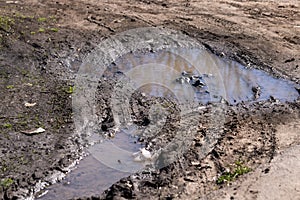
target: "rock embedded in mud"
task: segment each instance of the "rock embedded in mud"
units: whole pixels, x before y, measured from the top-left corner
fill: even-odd
[[[38,171],[34,172],[34,174],[32,176],[33,179],[36,180],[40,179],[44,176],[42,172],[41,171]]]
[[[101,126],[101,130],[104,131],[108,131],[108,128],[106,124],[102,124]]]
[[[205,83],[199,79],[191,79],[190,82],[192,86],[197,87],[201,87],[205,86]]]
[[[151,152],[145,149],[146,148],[141,148],[139,152],[133,153],[134,158],[135,156],[134,161],[139,162],[141,162],[147,160],[151,160],[152,158]]]
[[[299,94],[300,96],[300,85],[299,87],[295,87],[295,88]]]
[[[254,100],[256,100],[260,97],[261,93],[261,90],[260,86],[255,86],[257,87],[252,87],[252,91],[254,94]]]
[[[196,74],[194,74],[190,72],[183,71],[181,74],[181,76],[177,78],[176,79],[175,81],[179,83],[184,84],[184,83],[189,84],[195,87],[201,87],[199,88],[206,86],[202,77]],[[206,77],[211,77],[210,74],[205,74]]]

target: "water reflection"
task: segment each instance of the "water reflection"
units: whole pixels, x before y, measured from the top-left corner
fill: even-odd
[[[236,62],[222,59],[204,50],[196,49],[176,49],[171,51],[161,51],[153,53],[141,54],[133,53],[125,56],[116,61],[114,65],[110,67],[109,72],[113,73],[121,71],[135,82],[137,88],[139,87],[144,92],[150,95],[159,96],[175,96],[180,98],[185,97],[191,98],[202,103],[212,102],[220,100],[221,96],[232,104],[244,101],[253,101],[254,99],[252,88],[259,86],[261,89],[261,94],[257,101],[269,99],[272,96],[279,100],[288,101],[292,101],[298,98],[299,94],[294,88],[295,84],[289,81],[275,78],[262,71],[254,69],[248,69]],[[180,76],[183,71],[187,71],[199,75],[208,74],[212,74],[212,77],[203,77],[208,87],[201,90],[201,89],[179,84],[175,80]],[[158,87],[159,84],[164,87]]]

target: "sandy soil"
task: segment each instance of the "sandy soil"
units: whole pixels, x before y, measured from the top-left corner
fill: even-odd
[[[0,195],[1,199],[21,199],[35,194],[40,183],[45,180],[50,183],[54,181],[63,174],[67,173],[69,168],[81,156],[81,147],[72,134],[74,130],[70,86],[74,85],[74,77],[84,57],[106,37],[134,28],[162,26],[180,31],[202,43],[208,50],[221,57],[237,61],[246,66],[264,70],[273,76],[287,79],[299,84],[300,78],[300,17],[298,1],[250,1],[226,0],[222,1],[162,0],[149,1],[145,0],[86,1],[82,0],[70,1],[66,0],[56,1],[50,0],[6,1],[0,0],[0,11],[0,97],[1,101],[0,110],[0,176],[1,182]],[[295,179],[299,174],[299,155],[300,113],[299,97],[296,102],[284,103],[271,100],[257,103],[243,103],[236,106],[228,105],[224,133],[212,152],[205,159],[197,160],[197,141],[185,155],[173,164],[155,172],[146,175],[141,173],[122,179],[95,199],[120,199],[124,198],[147,199],[265,199],[299,199],[299,180]],[[237,160],[243,161],[243,165],[253,169],[250,173],[240,176],[234,181],[227,184],[216,184],[216,179],[227,170],[234,168]],[[29,136],[22,132],[43,126],[46,131],[41,134]],[[37,103],[34,107],[26,107],[24,102]],[[196,160],[200,162],[196,165],[190,164]],[[270,190],[274,196],[268,196]]]

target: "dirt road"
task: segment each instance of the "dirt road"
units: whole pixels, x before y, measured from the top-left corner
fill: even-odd
[[[146,27],[165,27],[180,31],[202,43],[208,50],[221,57],[239,62],[245,66],[259,69],[267,72],[273,76],[290,80],[299,85],[300,79],[300,12],[299,1],[249,1],[227,0],[222,1],[182,0],[156,0],[152,1],[142,0],[89,1],[81,0],[72,1],[66,0],[56,1],[50,0],[6,1],[0,0],[0,128],[1,132],[0,143],[0,176],[1,182],[0,195],[2,199],[21,199],[33,195],[43,187],[42,181],[51,182],[68,172],[69,167],[81,156],[82,148],[74,136],[74,129],[71,98],[73,91],[74,77],[85,56],[107,37],[135,28]],[[185,155],[173,164],[158,171],[146,175],[139,174],[125,178],[96,198],[106,198],[167,199],[219,199],[265,199],[266,192],[275,189],[278,193],[279,199],[299,199],[299,180],[289,181],[284,177],[299,176],[299,161],[296,156],[300,139],[299,108],[300,99],[286,103],[270,99],[266,101],[253,103],[249,102],[242,103],[236,106],[228,105],[224,133],[212,152],[205,159],[197,160],[197,141]],[[217,184],[215,179],[229,170],[233,170],[240,165],[235,162],[239,160],[252,171],[227,184]],[[45,128],[46,132],[30,136],[26,133],[39,127]],[[291,167],[280,164],[290,162]],[[282,174],[279,182],[277,174]],[[267,184],[274,183],[274,188]]]

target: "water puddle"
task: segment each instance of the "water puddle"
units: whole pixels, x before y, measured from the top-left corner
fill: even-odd
[[[244,101],[257,101],[266,100],[272,97],[282,101],[293,101],[299,97],[295,83],[285,80],[275,78],[262,71],[254,69],[248,69],[236,62],[223,60],[212,54],[204,50],[196,49],[177,49],[170,51],[161,51],[149,53],[133,53],[125,56],[116,61],[106,72],[106,76],[108,77],[118,74],[124,75],[134,81],[135,87],[144,93],[149,95],[165,97],[173,97],[181,99],[183,102],[193,100],[204,104],[208,102],[216,102],[226,99],[229,103],[234,104]],[[93,152],[93,156],[89,156],[83,159],[77,167],[61,182],[47,188],[48,193],[39,199],[46,200],[88,196],[99,194],[115,182],[128,175],[143,168],[143,163],[135,162],[132,156],[132,152],[137,152],[142,146],[136,142],[137,138],[133,137],[131,133],[134,129],[122,130],[116,135],[114,139],[104,141],[100,135],[95,134],[91,136],[90,140],[95,143],[88,150]],[[190,81],[193,74],[203,82],[203,85],[193,86]],[[121,149],[119,154],[110,152],[117,148]],[[186,82],[177,81],[186,76]],[[114,166],[114,169],[109,167],[106,166]],[[129,168],[133,171],[125,170]]]
[[[103,141],[91,146],[88,150],[93,151],[93,156],[90,155],[81,160],[79,165],[71,173],[67,175],[65,179],[58,183],[48,187],[45,195],[37,199],[45,200],[62,199],[69,199],[78,197],[91,196],[97,194],[99,194],[116,182],[122,178],[128,176],[133,172],[127,172],[121,169],[129,166],[124,167],[125,159],[130,160],[132,164],[133,170],[137,170],[142,168],[141,163],[133,161],[133,157],[131,152],[138,152],[142,145],[138,144],[133,136],[123,131],[116,135],[114,139],[104,139],[98,135],[95,134],[90,137],[89,141],[97,142],[99,139]],[[117,157],[112,157],[114,154],[110,152],[107,156],[101,153],[109,152],[109,150],[113,150],[112,145],[122,149],[124,154]],[[107,166],[118,166],[113,168]],[[97,158],[97,151],[99,156]]]
[[[141,54],[129,54],[116,61],[114,65],[110,68],[110,72],[115,73],[123,72],[125,75],[130,77],[142,91],[150,95],[157,96],[172,96],[181,97],[185,96],[192,97],[197,101],[204,103],[217,101],[220,99],[220,95],[231,104],[238,103],[244,101],[258,101],[270,99],[271,96],[282,101],[293,101],[299,97],[299,94],[295,88],[296,84],[290,81],[275,78],[263,71],[255,69],[248,69],[236,62],[222,59],[202,49],[177,49],[170,51],[161,51],[153,53]],[[183,71],[196,75],[202,76],[202,80],[205,82],[206,86],[201,88],[193,87],[190,84],[187,88],[185,84],[180,84],[175,80],[181,77]]]

